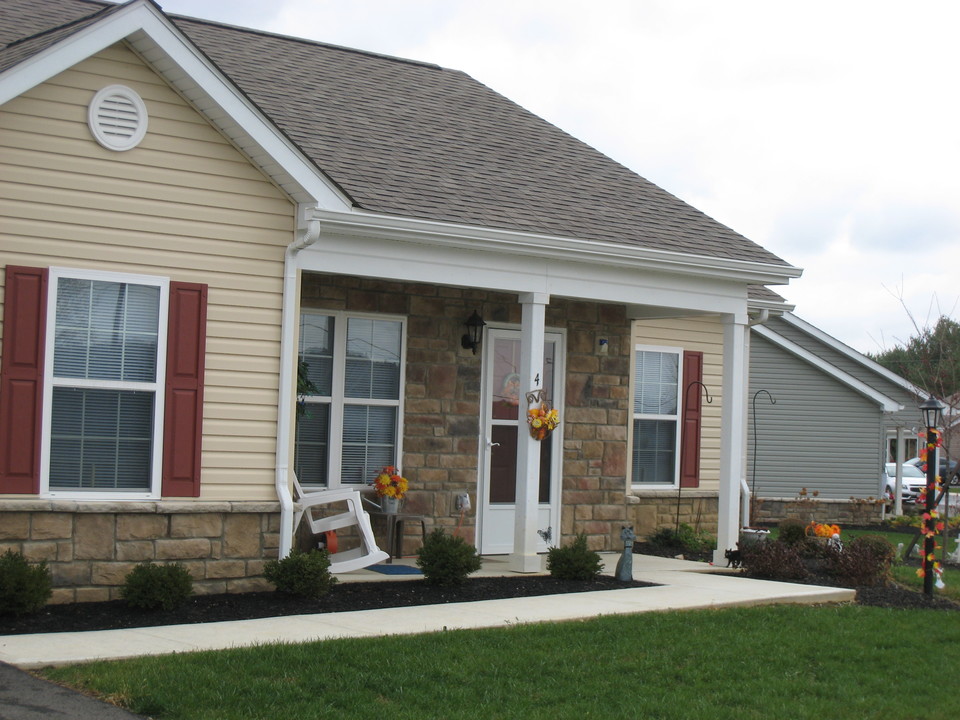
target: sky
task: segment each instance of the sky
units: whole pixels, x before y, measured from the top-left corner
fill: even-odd
[[[800,279],[772,288],[796,306],[796,314],[862,353],[876,353],[903,343],[943,315],[957,319],[960,308],[960,47],[960,5],[953,0],[778,0],[270,0],[158,0],[165,11],[438,64],[468,74],[805,271]]]

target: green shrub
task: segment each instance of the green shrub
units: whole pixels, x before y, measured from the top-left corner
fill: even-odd
[[[416,564],[423,571],[427,585],[454,586],[462,584],[469,574],[480,569],[481,561],[475,547],[465,542],[463,538],[446,534],[441,527],[432,531],[418,551]]]
[[[52,594],[52,584],[49,570],[43,561],[36,565],[30,565],[22,553],[9,550],[0,557],[0,615],[10,614],[19,615],[35,613],[43,607]]]
[[[746,545],[741,548],[741,562],[746,574],[753,577],[776,580],[797,580],[807,578],[809,573],[801,553],[800,546],[792,545],[778,541],[763,540]]]
[[[891,568],[896,556],[896,551],[892,544],[883,536],[870,534],[857,537],[847,544],[842,551],[833,551],[827,556],[828,569],[837,579],[850,586],[870,586],[885,585],[891,578]]]
[[[126,577],[120,592],[121,596],[130,607],[146,610],[172,610],[183,604],[193,592],[191,575],[181,563],[158,565],[148,561],[137,565]]]
[[[779,522],[779,528],[778,539],[783,542],[789,545],[797,545],[803,543],[806,538],[806,527],[803,522],[795,518],[787,518]]]
[[[687,553],[700,553],[715,549],[716,545],[715,539],[703,532],[695,530],[687,524],[682,523],[676,528],[662,527],[656,530],[648,540],[652,545],[663,548],[674,549],[678,548]]]
[[[329,573],[330,560],[329,551],[312,549],[308,552],[294,550],[286,557],[279,560],[271,560],[266,563],[264,573],[267,580],[275,585],[278,592],[294,596],[313,599],[326,595],[338,580]]]
[[[599,576],[603,568],[602,560],[597,552],[588,549],[586,536],[579,533],[569,546],[552,548],[548,549],[547,568],[552,577],[563,580],[591,580]]]

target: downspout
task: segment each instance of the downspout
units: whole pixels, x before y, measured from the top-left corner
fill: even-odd
[[[293,525],[294,507],[290,486],[290,463],[291,419],[295,397],[295,382],[296,352],[295,337],[298,321],[299,286],[297,257],[299,252],[316,242],[320,233],[320,221],[312,218],[313,206],[299,206],[298,211],[298,224],[296,238],[285,250],[282,304],[281,337],[275,481],[280,507],[279,558],[285,557],[291,552],[294,529]]]

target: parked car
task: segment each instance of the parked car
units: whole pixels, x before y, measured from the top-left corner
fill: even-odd
[[[941,478],[948,479],[954,475],[957,471],[957,462],[941,456],[940,461],[939,474]],[[911,465],[916,467],[919,469],[923,467],[923,462],[920,457],[915,457],[905,461],[905,465]]]
[[[915,465],[906,462],[903,466],[901,496],[902,502],[916,502],[926,483],[926,475]],[[896,482],[896,463],[886,463],[884,467],[884,488],[883,497],[892,501],[894,497],[894,490]]]

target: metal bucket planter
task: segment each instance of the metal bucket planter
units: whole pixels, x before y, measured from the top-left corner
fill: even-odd
[[[750,545],[760,542],[768,538],[770,534],[769,529],[759,528],[743,528],[740,530],[739,543],[741,548]]]

